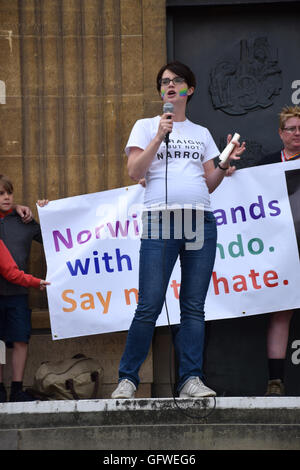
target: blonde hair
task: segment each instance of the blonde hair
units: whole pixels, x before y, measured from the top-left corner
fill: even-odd
[[[287,119],[294,117],[296,117],[300,119],[300,106],[296,106],[298,105],[294,106],[287,106],[282,109],[279,115],[279,121],[280,129],[284,129]]]

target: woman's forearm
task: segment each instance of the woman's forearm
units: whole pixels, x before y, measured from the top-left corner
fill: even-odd
[[[224,169],[222,169],[218,166],[215,168],[213,163],[214,162],[210,161],[204,164],[206,183],[210,194],[211,193],[220,185],[220,184],[223,180],[225,175],[228,168],[229,167],[224,167]]]
[[[129,155],[127,167],[129,176],[133,179],[137,181],[144,177],[154,158],[161,144],[162,140],[156,136],[150,143],[145,150],[138,148],[132,148]]]

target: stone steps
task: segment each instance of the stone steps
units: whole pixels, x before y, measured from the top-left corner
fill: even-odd
[[[181,399],[166,399],[104,400],[56,401],[21,403],[6,403],[0,405],[0,449],[41,450],[177,450],[300,450],[300,398],[296,397],[218,397],[214,399],[191,400]]]

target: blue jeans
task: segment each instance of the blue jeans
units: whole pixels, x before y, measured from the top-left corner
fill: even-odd
[[[139,302],[134,317],[128,332],[126,347],[120,362],[119,373],[119,380],[126,378],[138,386],[139,382],[138,372],[149,351],[157,318],[161,312],[165,298],[165,294],[173,268],[179,255],[181,266],[180,308],[181,317],[179,330],[176,335],[175,348],[178,355],[179,368],[178,372],[179,376],[178,390],[180,390],[186,381],[191,377],[197,376],[201,378],[203,374],[203,353],[205,324],[204,313],[204,304],[215,260],[217,233],[215,217],[211,212],[204,211],[204,243],[201,249],[187,249],[186,242],[192,242],[184,237],[184,232],[181,239],[172,238],[174,231],[174,221],[171,220],[171,239],[162,239],[161,235],[155,239],[141,239],[139,270]]]

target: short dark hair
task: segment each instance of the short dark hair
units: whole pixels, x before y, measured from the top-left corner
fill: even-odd
[[[10,194],[12,194],[14,189],[13,186],[13,185],[9,178],[4,175],[0,174],[0,187],[3,187],[6,192]]]
[[[192,87],[196,88],[196,79],[194,74],[190,68],[186,65],[178,61],[174,61],[167,64],[162,67],[158,73],[156,81],[157,85],[157,89],[160,95],[161,89],[161,80],[163,73],[167,70],[169,70],[178,76],[184,78],[189,88]],[[192,98],[193,94],[188,96],[188,101]]]

